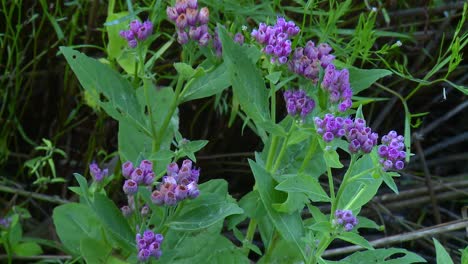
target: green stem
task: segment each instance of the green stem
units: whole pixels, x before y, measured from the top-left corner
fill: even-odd
[[[158,133],[157,142],[156,140],[152,148],[156,151],[159,150],[160,146],[161,145],[164,133],[167,128],[174,113],[177,107],[179,99],[179,95],[180,95],[183,84],[183,79],[179,76],[176,87],[174,99],[172,102],[168,112],[166,116]]]
[[[351,207],[360,197],[364,192],[365,188],[361,188],[357,194],[355,195],[354,196],[352,200],[343,208],[345,210],[351,208]]]
[[[301,173],[305,170],[306,167],[308,162],[312,159],[313,154],[314,154],[317,147],[318,142],[316,138],[313,138],[310,143],[308,150],[304,159],[298,172]]]
[[[330,223],[333,219],[333,213],[336,207],[336,201],[334,188],[333,177],[331,170],[331,169],[328,165],[327,167],[327,173],[330,192],[330,197],[332,206],[330,216]]]
[[[332,203],[332,206],[330,215],[330,219],[333,220],[333,216],[335,211],[337,208],[337,204],[341,198],[341,196],[348,183],[348,176],[350,172],[351,172],[356,160],[357,160],[357,155],[353,154],[351,157],[350,163],[348,169],[345,174],[343,178],[343,181],[340,186],[335,200],[335,203]]]
[[[146,100],[146,104],[150,120],[151,131],[153,140],[153,152],[156,152],[155,144],[157,140],[157,134],[158,136],[154,122],[154,116],[153,118],[151,103],[149,102],[148,89],[147,85],[144,84],[143,87]]]
[[[270,171],[271,167],[273,164],[274,155],[275,155],[278,142],[278,137],[274,135],[273,134],[272,138],[268,154],[267,159],[266,166],[266,170],[269,171]]]
[[[312,258],[306,263],[308,264],[313,264],[317,263],[317,259],[321,256],[326,249],[331,243],[334,239],[335,238],[335,234],[331,235],[333,236],[328,237],[328,236],[320,241],[319,245],[317,247],[315,254],[312,254]]]
[[[281,163],[284,155],[287,148],[287,144],[290,137],[293,131],[295,130],[296,126],[295,122],[293,122],[287,134],[287,135],[282,144],[282,146],[279,153],[275,163],[271,172],[273,173],[276,172],[276,171]]]
[[[271,114],[271,119],[273,123],[276,123],[276,86],[271,80],[270,82],[270,94],[271,106],[270,110]],[[271,63],[268,70],[269,74],[270,74],[274,71],[275,65],[276,64]]]
[[[257,222],[254,218],[250,219],[246,235],[245,239],[246,243],[251,243],[253,240],[254,235],[256,230],[257,224]],[[244,251],[244,252],[247,257],[250,251],[250,249],[249,248],[245,248]]]

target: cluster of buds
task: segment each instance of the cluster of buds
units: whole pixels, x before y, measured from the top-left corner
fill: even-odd
[[[316,126],[316,130],[318,134],[322,135],[323,140],[326,142],[330,142],[335,138],[340,138],[346,134],[346,132],[343,125],[344,125],[345,119],[341,117],[336,117],[332,114],[326,114],[324,118],[322,119],[318,117],[315,117],[314,121]]]
[[[335,213],[335,224],[339,225],[344,227],[345,231],[350,231],[358,224],[358,220],[357,219],[353,214],[351,210],[336,210]]]
[[[372,149],[377,143],[378,138],[378,134],[372,131],[370,127],[366,127],[366,121],[360,118],[356,118],[354,121],[347,117],[344,121],[344,128],[347,133],[345,135],[349,143],[349,149],[351,153],[356,153],[360,151],[360,150],[365,153],[371,153]]]
[[[153,30],[153,26],[152,22],[148,20],[144,22],[143,23],[138,20],[135,20],[131,21],[129,26],[129,30],[124,30],[120,31],[119,35],[123,38],[126,39],[130,48],[134,48],[138,45],[138,41],[143,41],[145,40],[152,34]]]
[[[177,163],[172,163],[168,165],[167,172],[167,176],[164,176],[161,184],[159,184],[158,189],[154,191],[151,196],[152,203],[159,205],[174,206],[179,202],[187,198],[193,199],[199,195],[198,182],[200,170],[192,167],[192,161],[187,159],[183,161],[182,165],[179,170]]]
[[[349,82],[349,73],[347,69],[337,70],[333,64],[329,64],[326,68],[323,80],[320,86],[325,90],[329,92],[329,101],[333,104],[338,104],[338,111],[344,112],[352,106],[352,102],[351,98],[353,93]]]
[[[284,97],[286,104],[288,114],[294,117],[299,115],[304,118],[314,109],[315,105],[314,100],[307,96],[305,91],[300,89],[300,90],[293,91],[289,90],[284,92]]]
[[[99,167],[97,163],[94,162],[89,165],[90,173],[94,180],[94,181],[99,182],[101,182],[104,178],[108,176],[108,170],[107,168],[102,170]]]
[[[324,69],[331,64],[335,57],[335,56],[330,54],[332,49],[327,43],[321,43],[317,47],[313,41],[308,41],[304,48],[300,47],[296,48],[293,54],[292,59],[288,64],[289,70],[310,79],[315,83],[316,83],[319,77],[320,69]]]
[[[204,7],[199,10],[198,7],[198,0],[177,0],[174,7],[167,7],[166,12],[169,19],[175,23],[177,30],[178,38],[178,42],[182,45],[187,43],[190,39],[196,41],[201,46],[206,46],[210,39],[210,34],[208,33],[209,11],[208,7]]]
[[[213,46],[215,50],[216,55],[219,57],[223,56],[222,55],[222,44],[219,38],[218,31],[216,27],[215,32],[213,39]],[[243,45],[245,39],[243,35],[240,33],[236,33],[233,38],[234,42],[239,43],[237,44]]]
[[[285,64],[292,50],[291,44],[292,45],[290,38],[298,34],[301,29],[292,21],[287,21],[282,17],[278,17],[276,24],[272,26],[268,26],[264,23],[260,23],[258,29],[254,29],[251,34],[255,38],[257,42],[265,46],[262,51],[272,56],[271,60],[273,64],[277,60],[279,64]]]
[[[161,257],[162,253],[161,248],[161,244],[164,238],[162,234],[156,234],[150,230],[146,230],[143,235],[139,234],[136,235],[136,241],[138,252],[138,260],[142,262],[148,261],[151,256],[157,259]]]
[[[8,229],[12,221],[10,217],[6,217],[8,218],[0,218],[0,226],[6,229]]]
[[[135,194],[138,190],[138,185],[143,185],[150,186],[153,182],[155,178],[155,175],[153,171],[153,165],[151,161],[147,160],[143,160],[138,167],[134,168],[133,164],[129,161],[125,162],[122,166],[122,175],[127,179],[124,183],[123,190],[125,194],[131,196]]]
[[[378,155],[381,157],[380,162],[382,166],[385,171],[393,169],[396,170],[400,170],[404,168],[404,160],[406,156],[404,149],[405,148],[404,141],[404,136],[398,135],[396,131],[390,131],[388,134],[383,136],[381,140],[383,144],[379,146],[378,151]]]

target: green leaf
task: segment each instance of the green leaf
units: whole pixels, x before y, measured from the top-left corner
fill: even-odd
[[[305,140],[311,137],[312,135],[313,134],[309,131],[301,129],[302,130],[297,130],[293,132],[288,141],[288,146],[300,143]]]
[[[286,132],[284,128],[280,125],[274,123],[270,120],[266,121],[263,121],[257,124],[258,126],[262,128],[266,131],[272,135],[281,136],[286,136],[287,133]]]
[[[221,221],[228,216],[235,214],[242,214],[243,210],[239,207],[227,193],[227,183],[224,181],[218,180],[213,182],[210,184],[205,184],[200,186],[200,196],[193,200],[188,200],[184,202],[183,207],[179,215],[168,224],[171,229],[178,230],[192,231],[207,228]]]
[[[101,193],[96,193],[94,198],[93,207],[94,211],[101,221],[101,222],[106,229],[114,237],[121,247],[126,249],[130,251],[135,247],[134,236],[133,232],[119,209],[115,206],[114,202]]]
[[[337,154],[336,150],[326,150],[323,152],[323,156],[326,163],[328,167],[333,168],[342,168],[343,166],[344,165],[340,162],[338,152]]]
[[[282,237],[288,242],[292,242],[296,248],[300,251],[303,256],[305,256],[303,243],[301,239],[304,235],[304,229],[300,213],[298,212],[292,214],[288,214],[277,212],[271,205],[275,203],[281,202],[283,195],[274,189],[274,184],[271,176],[265,169],[255,162],[249,159],[249,163],[255,178],[261,199],[269,217]]]
[[[99,100],[99,105],[111,116],[118,121],[125,120],[147,131],[141,110],[140,112],[141,107],[136,97],[135,91],[128,81],[115,71],[108,66],[79,52],[67,47],[60,47],[60,50],[64,55],[67,61],[83,87],[87,91]]]
[[[344,232],[339,235],[338,238],[351,243],[357,245],[361,246],[367,249],[374,249],[370,243],[363,237],[356,233],[350,232]]]
[[[178,73],[184,80],[188,80],[189,79],[195,74],[195,70],[188,64],[181,62],[177,62],[179,63],[174,63],[174,67]]]
[[[380,230],[382,231],[383,230],[383,226],[381,226],[377,225],[374,221],[365,217],[359,216],[357,217],[358,221],[357,229],[362,228],[366,228]]]
[[[433,240],[436,250],[436,256],[437,264],[453,264],[453,261],[448,253],[445,249],[440,243],[437,239],[433,238]]]
[[[190,236],[183,239],[176,244],[167,249],[163,249],[164,253],[162,257],[158,262],[164,263],[179,264],[206,263],[221,264],[246,264],[250,263],[248,258],[242,253],[241,249],[235,246],[226,238],[218,234],[201,233],[195,236]]]
[[[53,212],[53,219],[56,231],[58,236],[66,248],[70,250],[75,255],[80,255],[80,243],[83,238],[93,238],[100,241],[103,239],[102,234],[102,227],[99,220],[90,208],[82,204],[72,203],[67,204],[56,207]]]
[[[173,151],[169,150],[160,150],[150,156],[149,158],[150,160],[163,161],[170,159],[172,159],[175,155],[175,153]]]
[[[360,69],[351,67],[347,70],[349,70],[350,82],[353,92],[355,95],[371,86],[374,82],[381,78],[392,74],[392,72],[388,70],[382,69]]]
[[[219,26],[218,31],[222,43],[223,53],[223,58],[227,64],[234,93],[236,94],[237,98],[242,98],[239,102],[244,112],[257,124],[261,122],[269,119],[269,112],[268,91],[266,88],[264,80],[257,66],[249,58],[246,52],[247,48],[246,47],[242,47],[235,43],[223,27]]]
[[[72,174],[74,175],[79,185],[80,191],[79,195],[85,200],[87,204],[90,204],[90,197],[88,189],[88,184],[86,179],[81,175],[77,173]]]
[[[13,251],[15,255],[20,256],[28,257],[29,256],[34,256],[42,254],[43,252],[41,248],[37,243],[31,242],[24,242],[26,243],[22,243],[13,245]]]
[[[313,219],[317,222],[323,221],[327,221],[327,219],[326,215],[322,213],[318,207],[308,204],[307,206],[311,214]]]
[[[276,211],[291,214],[289,213],[297,212],[301,212],[305,205],[309,200],[307,196],[305,194],[301,193],[293,192],[291,192],[287,194],[287,200],[282,203],[278,203],[272,204],[272,206]]]
[[[377,249],[373,250],[363,251],[356,252],[349,256],[337,262],[327,261],[327,263],[346,264],[366,264],[370,263],[389,264],[406,264],[426,262],[423,258],[414,253],[408,251],[404,249],[392,248],[386,249]]]
[[[309,175],[304,174],[300,174],[293,177],[288,178],[277,185],[275,189],[286,192],[297,192],[301,193],[306,194],[308,198],[315,202],[326,202],[331,201],[327,194],[323,189],[316,179]]]
[[[332,230],[332,226],[330,222],[328,221],[320,221],[322,222],[317,222],[311,225],[306,227],[308,229],[319,232],[326,233],[330,233]]]
[[[222,63],[214,70],[204,75],[193,80],[190,85],[186,87],[182,95],[181,102],[184,102],[192,100],[197,99],[208,97],[220,93],[231,85],[230,76],[226,63]]]
[[[279,80],[281,76],[282,71],[278,71],[276,72],[272,72],[272,73],[267,75],[266,78],[267,79],[273,83],[276,84]]]
[[[107,261],[112,250],[112,247],[108,246],[97,240],[90,238],[84,238],[80,241],[80,245],[81,253],[83,257],[87,263],[107,263]]]

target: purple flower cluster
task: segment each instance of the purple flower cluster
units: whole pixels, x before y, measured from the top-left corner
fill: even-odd
[[[262,51],[272,56],[271,60],[273,64],[277,60],[279,64],[285,64],[292,50],[290,38],[298,34],[301,29],[292,21],[287,21],[282,17],[278,17],[276,24],[272,26],[268,26],[264,23],[260,23],[258,29],[254,29],[251,34],[255,38],[257,42],[265,46]]]
[[[134,20],[132,21],[131,21],[129,26],[129,30],[124,30],[120,31],[119,35],[123,38],[126,39],[130,48],[134,48],[138,45],[138,41],[143,41],[149,37],[152,34],[153,30],[153,24],[152,22],[148,20],[142,23],[138,20]]]
[[[396,131],[390,131],[388,134],[383,136],[381,140],[383,144],[379,146],[378,151],[378,155],[381,157],[380,162],[384,170],[400,170],[404,168],[404,160],[406,156],[405,150],[404,140],[404,136],[398,135]]]
[[[347,117],[344,121],[344,128],[346,132],[345,136],[350,144],[349,145],[349,149],[351,153],[356,153],[360,151],[360,150],[365,153],[371,153],[372,149],[377,143],[378,138],[378,134],[372,131],[370,127],[366,127],[366,122],[364,119],[356,118],[354,121]]]
[[[373,132],[370,127],[366,127],[366,123],[365,120],[358,118],[353,121],[351,118],[336,117],[331,114],[326,114],[323,119],[316,117],[314,120],[318,134],[322,135],[324,142],[330,142],[336,138],[340,138],[344,135],[349,143],[349,149],[351,153],[356,153],[360,151],[367,153],[371,152],[373,147],[377,144],[378,134]]]
[[[133,163],[129,161],[125,162],[122,166],[122,175],[127,179],[124,183],[123,188],[124,193],[131,196],[135,194],[138,190],[138,185],[145,185],[150,186],[153,182],[155,178],[155,175],[153,171],[153,165],[151,161],[147,160],[143,160],[138,167],[134,168]]]
[[[150,230],[146,230],[143,235],[139,234],[136,235],[136,240],[138,252],[138,259],[143,262],[148,261],[150,257],[154,257],[158,259],[162,256],[161,245],[162,241],[163,243],[164,238],[162,234],[156,234]]]
[[[335,223],[341,226],[344,226],[345,231],[350,231],[358,224],[358,220],[357,219],[353,214],[351,210],[336,210],[335,213]]]
[[[218,31],[216,27],[215,32],[213,39],[213,45],[217,56],[220,57],[222,56],[222,44],[219,38]],[[236,33],[234,37],[234,42],[239,43],[237,44],[243,45],[245,39],[243,35],[240,33]]]
[[[330,142],[335,138],[340,138],[346,134],[346,132],[344,128],[343,129],[344,121],[345,119],[341,117],[335,117],[334,115],[330,114],[326,114],[324,118],[322,119],[318,117],[315,117],[314,120],[316,126],[316,130],[318,134],[322,135],[323,140],[326,142]]]
[[[12,221],[13,220],[9,217],[5,218],[0,218],[0,226],[6,229],[9,228],[10,225]]]
[[[347,69],[337,70],[333,64],[329,64],[326,68],[324,77],[320,87],[329,92],[329,101],[333,104],[338,104],[338,111],[343,112],[350,108],[352,104],[351,98],[353,93],[349,81],[349,72]]]
[[[289,90],[284,92],[284,97],[286,104],[288,114],[294,117],[299,114],[303,119],[314,109],[315,105],[314,100],[307,96],[305,91],[301,89],[295,91]]]
[[[177,28],[178,42],[182,45],[187,43],[190,39],[198,42],[199,46],[206,46],[211,38],[208,32],[209,13],[209,9],[205,7],[198,9],[198,0],[177,0],[174,7],[167,7],[166,12],[169,19],[174,22]]]
[[[330,54],[332,49],[327,43],[321,43],[317,47],[313,41],[308,41],[304,48],[300,47],[296,48],[293,54],[292,59],[288,64],[288,66],[291,71],[310,79],[315,83],[318,81],[319,73],[321,68],[325,68],[333,62],[335,56]]]
[[[167,172],[167,176],[164,176],[161,184],[159,184],[158,189],[154,191],[151,196],[152,202],[158,205],[174,206],[179,202],[187,198],[193,199],[199,195],[198,182],[200,170],[192,167],[192,161],[187,159],[183,161],[182,165],[179,169],[177,163],[172,163],[168,165]]]
[[[108,177],[108,170],[107,168],[102,170],[99,167],[97,163],[94,162],[89,165],[89,167],[91,176],[93,177],[96,182],[101,182],[107,175]]]

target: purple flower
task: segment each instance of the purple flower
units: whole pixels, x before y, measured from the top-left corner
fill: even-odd
[[[149,206],[148,205],[144,205],[141,210],[141,212],[140,212],[142,216],[147,216],[149,214],[150,210]]]
[[[123,190],[126,195],[134,195],[138,190],[138,185],[136,181],[129,179],[131,180],[126,180],[123,186]]]
[[[200,46],[206,46],[211,38],[210,34],[208,33],[209,9],[205,7],[198,10],[198,2],[195,0],[177,0],[174,7],[168,7],[165,12],[170,20],[175,23],[177,30],[177,40],[179,44],[184,45],[190,40],[196,41]]]
[[[315,101],[308,96],[306,94],[304,90],[298,90],[294,91],[288,91],[284,92],[283,96],[285,100],[288,114],[294,117],[299,114],[303,120],[315,107]]]
[[[131,215],[133,211],[130,206],[126,205],[122,207],[121,206],[122,215],[123,213],[124,217],[127,217]]]
[[[350,119],[348,119],[344,122],[345,134],[347,139],[350,144],[349,149],[351,153],[356,153],[360,151],[364,153],[370,153],[373,147],[377,144],[378,134],[373,132],[370,127],[366,127],[366,123],[364,119],[357,118],[353,121]]]
[[[126,178],[128,179],[132,173],[134,169],[133,166],[132,162],[128,161],[126,162],[122,165],[122,175]]]
[[[160,190],[156,190],[152,192],[151,197],[152,202],[157,205],[163,205],[164,203],[164,194],[159,191]]]
[[[9,228],[12,221],[11,217],[7,217],[5,218],[0,218],[0,226],[4,228],[4,229],[8,229]]]
[[[341,226],[343,226],[345,231],[350,231],[358,224],[358,220],[357,219],[353,214],[351,210],[336,210],[335,213],[335,223]]]
[[[378,149],[378,155],[381,157],[380,162],[382,166],[383,170],[387,171],[388,170],[400,170],[404,168],[404,159],[406,158],[406,154],[404,151],[405,147],[404,140],[404,136],[398,135],[396,131],[390,131],[388,134],[383,136],[381,140],[382,144]]]
[[[94,162],[89,165],[90,173],[93,178],[96,182],[101,182],[108,174],[108,169],[101,170],[97,164],[97,163]]]
[[[330,64],[326,66],[324,77],[321,85],[322,89],[329,92],[330,96],[329,97],[330,103],[333,105],[337,104],[338,111],[344,112],[352,106],[352,99],[351,101],[352,94],[352,90],[349,81],[349,73],[347,69],[337,70],[333,64]]]
[[[148,20],[143,23],[142,23],[138,20],[134,20],[130,22],[129,26],[129,30],[122,31],[121,30],[119,34],[121,37],[126,39],[130,48],[134,48],[138,45],[138,41],[143,41],[147,39],[152,33],[153,29],[153,25],[151,21]],[[174,10],[167,10],[168,15],[174,16]]]
[[[292,50],[291,46],[291,42],[290,38],[298,34],[300,30],[298,26],[296,26],[294,22],[290,21],[287,22],[283,17],[278,17],[275,25],[271,26],[267,26],[263,23],[260,23],[258,29],[254,29],[251,33],[252,37],[254,37],[258,43],[264,46],[263,52],[267,54],[272,56],[271,60],[274,64],[277,60],[279,64],[284,64],[287,62],[287,58],[290,54]]]
[[[162,254],[161,248],[161,244],[163,240],[163,236],[160,234],[156,234],[151,230],[147,229],[143,234],[144,235],[138,234],[136,236],[136,240],[138,255],[138,259],[143,262],[147,261],[151,257],[158,259]]]
[[[329,54],[332,49],[328,44],[324,43],[319,44],[317,48],[314,42],[308,41],[304,48],[300,47],[296,48],[293,54],[292,59],[288,64],[288,67],[291,71],[310,79],[315,83],[318,81],[319,73],[320,69],[325,68],[332,63],[335,57],[333,55]]]
[[[145,176],[144,171],[140,168],[138,167],[133,171],[131,175],[131,179],[137,183],[139,183],[139,184],[143,182]]]

